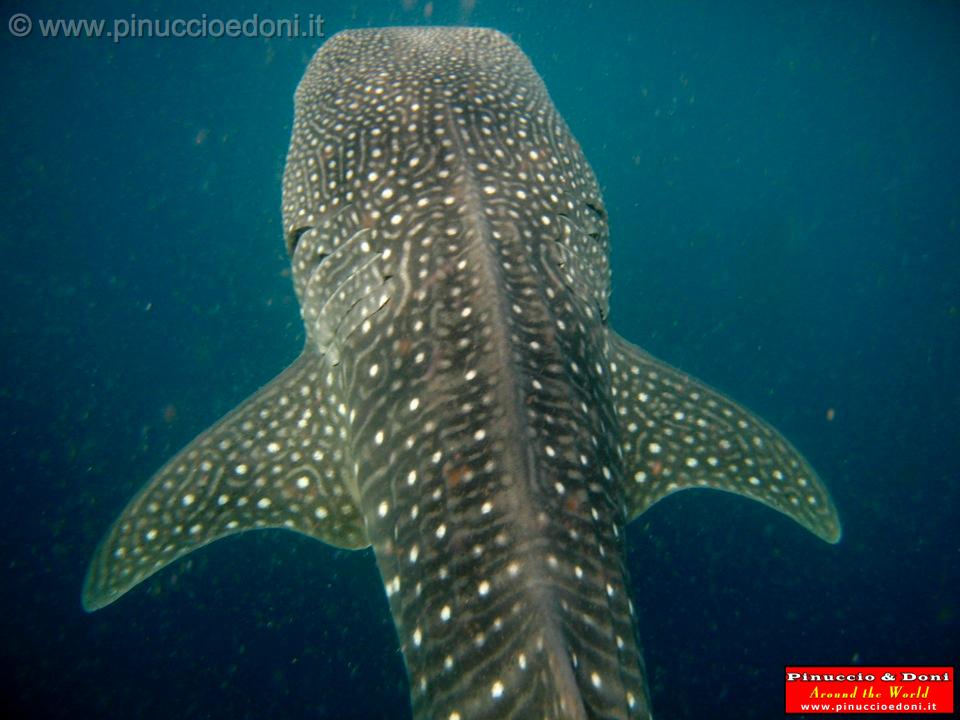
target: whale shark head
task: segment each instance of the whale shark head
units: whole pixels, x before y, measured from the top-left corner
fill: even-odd
[[[340,32],[319,49],[297,90],[293,134],[283,183],[284,234],[308,340],[302,355],[288,370],[191,443],[158,472],[118,519],[93,558],[84,591],[84,605],[92,610],[107,604],[173,560],[224,535],[256,528],[285,527],[347,549],[373,545],[408,671],[415,718],[648,718],[650,709],[623,551],[625,525],[646,508],[677,489],[708,487],[749,496],[785,513],[828,541],[839,540],[839,522],[829,496],[805,459],[769,425],[707,386],[645,354],[616,335],[608,325],[610,279],[607,217],[594,174],[531,64],[515,44],[499,32],[473,28],[394,28]]]

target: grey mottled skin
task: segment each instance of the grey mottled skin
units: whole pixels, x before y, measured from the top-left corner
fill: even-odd
[[[344,548],[374,547],[409,673],[414,717],[459,720],[515,718],[649,718],[650,709],[623,559],[624,524],[676,489],[705,486],[746,495],[783,512],[828,541],[838,541],[841,527],[828,494],[808,464],[774,429],[728,399],[622,340],[607,325],[609,283],[607,219],[594,175],[528,59],[507,37],[488,29],[390,29],[341,32],[319,49],[297,90],[294,128],[284,180],[283,225],[309,341],[294,365],[175,456],[132,501],[96,551],[82,596],[87,610],[103,607],[176,558],[228,534],[263,527],[287,527]]]

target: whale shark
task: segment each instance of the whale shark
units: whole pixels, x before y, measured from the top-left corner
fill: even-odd
[[[156,473],[124,509],[93,555],[81,597],[87,612],[104,607],[175,560],[231,533],[270,528],[289,529],[343,549],[373,548],[408,674],[413,717],[422,720],[651,718],[650,700],[624,551],[626,525],[671,493],[700,487],[733,493],[765,503],[831,544],[841,539],[840,520],[829,493],[809,462],[772,426],[708,385],[658,360],[618,335],[609,324],[610,276],[608,216],[595,175],[526,55],[504,33],[480,28],[386,28],[342,31],[318,49],[296,90],[293,128],[283,180],[283,232],[307,338],[302,353],[286,370],[191,442]]]

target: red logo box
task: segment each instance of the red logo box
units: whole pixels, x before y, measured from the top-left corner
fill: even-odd
[[[934,666],[789,666],[785,668],[785,714],[948,714],[954,711],[954,667]]]

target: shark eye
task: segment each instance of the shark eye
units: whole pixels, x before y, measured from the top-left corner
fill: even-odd
[[[607,216],[606,212],[602,205],[598,202],[596,203],[589,201],[586,202],[586,207],[594,213],[601,221],[605,221]]]
[[[598,202],[587,201],[585,204],[588,211],[584,221],[584,228],[588,236],[595,240],[599,240],[602,234],[603,228],[606,222],[606,212],[602,205]]]
[[[609,314],[603,303],[599,301],[595,301],[595,307],[601,322],[605,325],[607,324]]]
[[[307,232],[312,229],[310,226],[301,227],[295,228],[288,233],[286,240],[286,244],[289,255],[293,255],[303,235]]]

